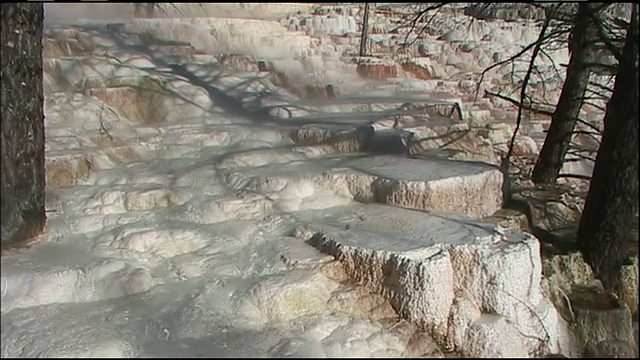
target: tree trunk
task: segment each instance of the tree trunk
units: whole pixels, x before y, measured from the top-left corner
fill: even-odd
[[[554,184],[562,168],[565,156],[570,144],[573,132],[582,104],[589,79],[589,66],[595,35],[590,14],[598,4],[584,3],[579,3],[574,27],[569,41],[570,59],[566,72],[566,77],[561,94],[551,120],[552,121],[532,174],[532,181],[536,184]]]
[[[638,172],[639,168],[638,141],[639,120],[638,107],[639,96],[638,53],[638,5],[634,3],[631,26],[628,32],[619,65],[612,96],[608,104],[604,120],[604,129],[595,164],[589,191],[578,230],[577,241],[583,256],[607,291],[612,291],[616,285],[619,272],[625,257],[625,245],[638,205]]]
[[[359,56],[361,57],[366,55],[367,51],[366,47],[368,39],[368,28],[369,12],[369,8],[370,4],[369,3],[365,3],[364,13],[363,18],[363,25],[360,42]]]
[[[153,18],[155,14],[155,11],[156,3],[147,3],[146,17],[149,18]]]
[[[1,174],[0,178],[1,240],[2,247],[27,241],[43,231],[46,219],[44,205],[45,186],[44,167],[44,141],[42,40],[44,12],[42,3],[1,3],[1,31],[0,35],[2,50],[0,54],[1,64],[1,135],[0,148]]]
[[[134,3],[134,17],[136,18],[140,18],[142,15],[142,3]]]

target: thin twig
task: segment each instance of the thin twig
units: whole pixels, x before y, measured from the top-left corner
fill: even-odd
[[[407,47],[413,44],[426,29],[435,16],[439,11],[442,7],[448,4],[448,2],[442,2],[435,5],[429,6],[425,9],[419,12],[414,18],[412,22],[409,30],[406,35],[402,45],[403,48]],[[422,27],[414,39],[409,44],[408,41],[409,36],[415,29],[418,21],[431,10],[437,10]]]
[[[548,116],[553,116],[554,111],[537,108],[534,108],[532,103],[528,105],[522,104],[524,110],[530,111],[537,114]],[[520,106],[518,101],[498,93],[494,93],[490,91],[486,90],[485,92],[487,95],[496,97],[506,101],[516,106]],[[597,132],[601,134],[602,130],[585,120],[578,118],[577,122]]]
[[[508,170],[509,163],[513,150],[517,134],[521,125],[522,117],[523,103],[526,97],[527,98],[526,90],[532,71],[535,66],[535,61],[545,37],[545,34],[549,25],[551,16],[546,16],[546,18],[537,40],[529,63],[529,67],[525,75],[520,94],[520,99],[515,129],[511,139],[508,151],[506,157],[505,164]],[[551,13],[554,10],[550,9]]]
[[[550,39],[555,36],[568,32],[570,30],[557,30],[546,35],[541,39],[539,39],[535,42],[527,45],[521,50],[507,59],[493,64],[482,71],[481,75],[476,88],[475,93],[475,100],[477,100],[478,94],[482,83],[487,72],[495,68],[511,62],[518,58],[543,41]],[[549,19],[547,17],[547,25]]]
[[[114,140],[114,139],[108,131],[104,125],[102,118],[102,114],[104,109],[104,104],[105,106],[104,102],[101,106],[100,110],[99,119],[100,126],[99,133],[100,135],[104,135],[106,134],[109,138],[110,140]]]

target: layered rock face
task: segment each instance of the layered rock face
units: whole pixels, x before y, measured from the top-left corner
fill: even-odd
[[[571,344],[564,338],[567,324],[559,317],[552,304],[542,296],[540,291],[541,269],[538,241],[530,235],[504,230],[493,225],[477,223],[453,214],[426,214],[410,210],[369,205],[363,207],[341,208],[323,223],[315,223],[298,229],[296,235],[339,260],[350,277],[387,298],[396,310],[411,322],[429,330],[440,343],[468,357],[487,357],[491,356],[522,357],[571,349]]]
[[[364,78],[371,79],[387,78],[391,78],[396,77],[398,73],[395,63],[391,62],[391,63],[374,59],[365,59],[359,59],[357,69],[358,74]]]

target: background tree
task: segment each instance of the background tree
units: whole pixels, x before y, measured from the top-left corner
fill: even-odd
[[[44,204],[45,196],[43,90],[42,43],[44,12],[43,3],[1,3],[1,76],[1,115],[0,146],[1,174],[0,178],[1,240],[3,249],[10,244],[27,241],[43,231],[46,221]]]
[[[562,168],[564,161],[582,105],[589,80],[590,70],[589,64],[593,62],[593,58],[595,38],[595,30],[593,24],[593,12],[597,11],[599,4],[583,2],[578,4],[578,8],[572,32],[569,41],[570,60],[566,71],[566,75],[561,94],[551,119],[551,124],[532,173],[532,181],[537,184],[554,184]]]
[[[639,92],[638,57],[638,4],[634,4],[629,28],[621,55],[612,97],[609,102],[604,120],[604,129],[594,168],[589,190],[580,223],[577,238],[579,247],[584,257],[608,291],[612,291],[616,284],[619,272],[625,257],[625,244],[632,225],[633,219],[638,209],[638,129],[639,116],[638,111]]]
[[[134,3],[134,17],[137,18],[141,17],[142,15],[142,4],[144,3]]]
[[[613,4],[607,3],[593,4],[561,3],[547,4],[543,3],[513,4],[484,3],[471,5],[465,8],[465,14],[481,19],[506,18],[515,19],[520,18],[550,21],[549,30],[539,51],[540,57],[552,61],[555,76],[544,75],[548,70],[538,68],[532,61],[525,73],[538,80],[537,89],[529,93],[524,103],[501,90],[496,92],[486,89],[483,94],[505,100],[532,115],[551,118],[551,124],[541,152],[533,169],[532,180],[538,184],[555,184],[556,178],[567,177],[589,180],[591,175],[581,174],[559,173],[566,162],[583,161],[593,164],[601,134],[601,118],[595,115],[605,112],[606,103],[611,96],[618,60],[626,34],[625,19],[629,17],[630,4]],[[522,57],[526,57],[537,44],[531,43],[505,60],[495,63],[484,70],[478,82],[478,93],[485,73],[497,67],[511,66]],[[570,62],[563,75],[549,52],[568,46],[570,55]],[[549,80],[562,86],[562,91],[546,100]],[[518,119],[516,129],[521,125]],[[512,78],[517,77],[512,70]]]
[[[551,59],[545,51],[569,44],[570,60],[565,76],[560,76],[563,86],[557,104],[544,103],[544,99],[536,101],[526,90],[527,80],[521,83],[519,101],[507,95],[485,91],[489,96],[497,96],[519,107],[519,115],[522,109],[552,117],[552,123],[532,175],[536,183],[555,184],[570,147],[573,135],[585,130],[575,128],[577,124],[588,127],[598,153],[592,160],[595,164],[586,203],[577,234],[577,244],[587,262],[608,291],[614,290],[625,255],[625,244],[638,209],[638,4],[633,5],[633,15],[629,17],[631,4],[534,4],[529,5],[541,10],[530,14],[549,23],[549,30],[541,35],[536,42],[525,46],[517,53],[485,69],[478,83],[478,89],[485,73],[496,67],[511,64],[520,57],[532,52]],[[427,14],[428,9],[414,12],[415,16],[407,17],[406,25],[419,34],[428,29],[428,22],[434,16]],[[604,113],[604,126],[579,118],[580,110],[585,104]],[[491,16],[491,11],[486,11],[492,4],[475,4],[472,12],[484,12],[484,17]],[[525,77],[539,72],[531,58]],[[439,11],[444,3],[438,3],[439,8],[432,10]],[[518,115],[516,130],[521,121]]]
[[[366,55],[367,53],[368,29],[369,11],[370,5],[369,3],[365,3],[363,18],[363,26],[361,34],[360,44],[359,51],[359,56],[361,57]]]
[[[583,105],[588,105],[592,108],[605,112],[604,105],[611,95],[612,89],[607,86],[608,82],[612,82],[624,40],[624,35],[619,34],[624,31],[623,19],[627,14],[628,4],[579,3],[566,5],[555,19],[560,24],[573,26],[568,42],[568,47],[571,56],[562,90],[555,109],[551,114],[551,124],[532,174],[532,181],[537,184],[554,184],[560,173],[567,154],[578,155],[582,159],[594,161],[593,157],[585,154],[585,149],[576,149],[572,141],[575,134],[589,135],[596,149],[600,134],[600,127],[579,118]],[[587,125],[586,129],[575,131],[576,124]],[[609,81],[603,83],[601,75],[609,75]],[[593,81],[593,73],[600,75],[600,81]]]
[[[155,10],[158,4],[156,3],[134,3],[134,17],[138,18],[142,17],[142,7],[144,6],[146,9],[146,18],[150,18],[154,17],[155,13]]]
[[[149,18],[151,18],[155,16],[155,10],[157,3],[147,3],[146,16]]]

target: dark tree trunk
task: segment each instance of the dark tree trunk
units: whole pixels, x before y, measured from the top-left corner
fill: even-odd
[[[589,191],[578,230],[578,245],[585,259],[608,291],[612,291],[617,283],[618,275],[625,257],[625,243],[631,228],[634,216],[638,206],[638,172],[639,168],[638,141],[639,120],[638,107],[639,96],[638,53],[638,5],[634,4],[631,27],[628,32],[619,65],[612,96],[608,104],[604,120],[604,129],[594,169]]]
[[[135,3],[134,6],[134,17],[136,18],[140,18],[142,15],[142,3]]]
[[[0,139],[1,181],[0,187],[1,227],[1,246],[27,241],[43,231],[46,219],[44,205],[45,186],[44,169],[44,141],[42,42],[44,12],[42,3],[1,3],[1,93],[1,135]]]
[[[365,3],[364,13],[363,18],[363,27],[361,35],[359,52],[359,56],[365,56],[367,53],[368,30],[369,10],[370,5],[369,3]]]
[[[570,144],[573,131],[575,127],[589,79],[589,63],[591,63],[592,53],[595,35],[590,14],[598,4],[584,3],[579,3],[574,27],[569,41],[570,59],[566,72],[566,77],[561,94],[551,120],[549,129],[532,174],[532,181],[536,184],[554,184],[562,168],[565,156]]]
[[[147,3],[146,16],[148,18],[153,18],[155,14],[155,11],[156,3]]]

